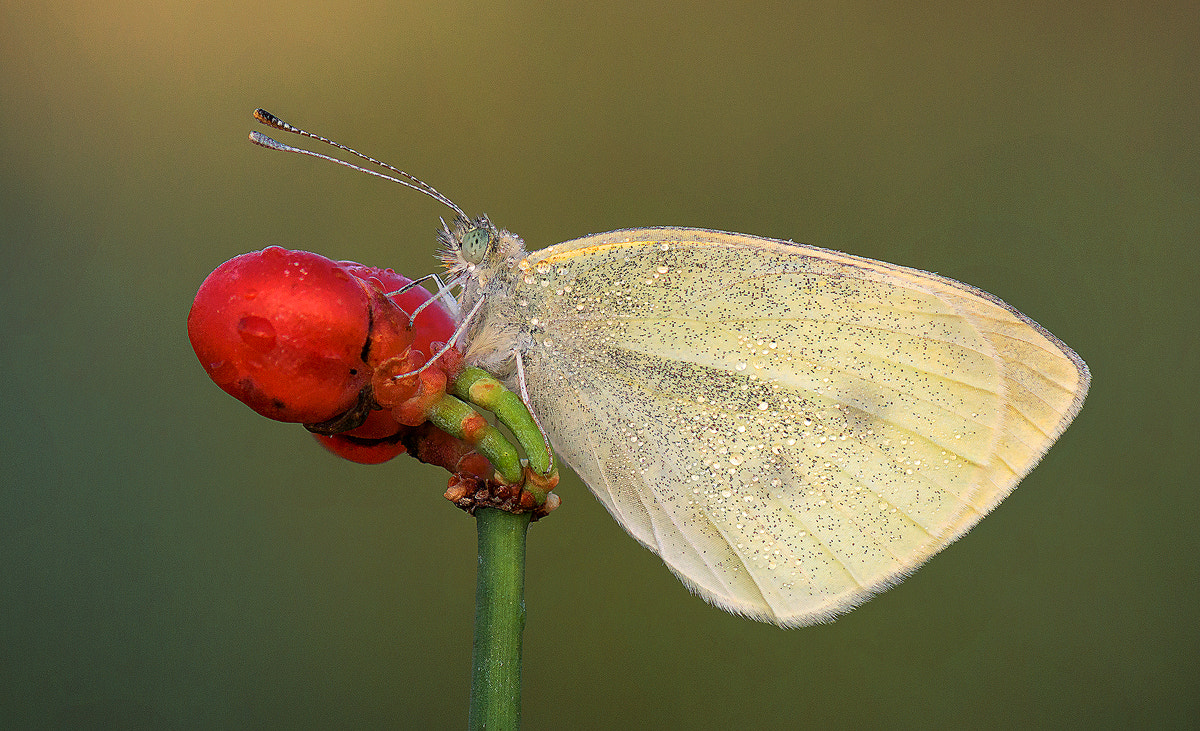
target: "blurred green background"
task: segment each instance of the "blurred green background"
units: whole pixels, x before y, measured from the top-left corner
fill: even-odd
[[[474,587],[474,523],[442,499],[446,475],[405,457],[380,467],[359,467],[327,455],[299,427],[265,421],[211,385],[189,348],[184,317],[204,275],[230,256],[275,243],[422,275],[434,269],[434,229],[446,211],[424,196],[330,165],[265,151],[245,141],[256,105],[397,165],[431,182],[470,213],[486,212],[536,248],[592,232],[644,225],[692,225],[791,239],[948,274],[1001,296],[1060,336],[1090,363],[1095,381],[1082,413],[1042,464],[992,517],[901,585],[830,625],[786,631],[726,615],[691,596],[655,558],[626,536],[573,476],[563,481],[563,509],[530,530],[525,661],[525,728],[1064,727],[1188,726],[1200,718],[1197,397],[1200,252],[1200,7],[1195,3],[622,3],[91,3],[55,2],[0,6],[0,281],[3,428],[0,488],[0,725],[16,728],[453,728],[465,725]]]

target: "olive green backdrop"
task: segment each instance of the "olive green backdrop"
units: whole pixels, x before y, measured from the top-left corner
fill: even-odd
[[[3,365],[0,493],[0,724],[20,728],[453,728],[465,725],[474,583],[474,523],[441,498],[446,475],[405,457],[380,467],[354,466],[323,453],[299,427],[264,421],[209,383],[184,334],[189,301],[207,272],[233,255],[275,243],[417,274],[431,272],[439,205],[410,191],[333,166],[255,148],[245,140],[256,105],[425,177],[470,213],[486,212],[536,248],[592,232],[643,225],[691,225],[788,238],[944,273],[1002,296],[1073,346],[1093,368],[1093,389],[1076,423],[995,515],[899,586],[830,625],[787,631],[729,616],[690,596],[657,559],[630,540],[572,475],[560,488],[564,507],[529,534],[525,728],[1064,727],[1185,726],[1199,718],[1197,316],[1200,312],[1200,11],[1195,3],[896,4],[860,3],[312,3],[56,2],[0,6],[0,356]]]

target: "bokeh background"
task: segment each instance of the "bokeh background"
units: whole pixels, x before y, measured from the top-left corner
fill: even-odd
[[[786,631],[726,615],[689,595],[655,558],[627,537],[572,475],[562,485],[563,509],[530,530],[525,728],[1058,727],[1183,727],[1200,719],[1198,291],[1200,252],[1200,6],[1193,2],[924,3],[368,2],[49,2],[0,4],[0,355],[3,365],[0,489],[0,726],[16,728],[455,728],[465,724],[474,590],[474,523],[441,498],[446,475],[405,457],[380,467],[355,466],[324,453],[299,427],[264,421],[211,385],[190,350],[183,324],[204,275],[231,256],[275,243],[422,275],[434,269],[434,230],[445,210],[423,196],[338,167],[258,149],[244,140],[256,105],[425,177],[470,213],[486,212],[537,248],[587,233],[643,225],[692,225],[792,239],[943,273],[1002,296],[1073,346],[1092,366],[1094,387],[1077,422],[997,513],[901,585],[830,625]]]

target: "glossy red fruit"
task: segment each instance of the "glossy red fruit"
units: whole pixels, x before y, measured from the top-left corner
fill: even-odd
[[[402,441],[404,434],[409,428],[401,425],[394,419],[390,410],[377,410],[371,412],[361,426],[349,431],[331,435],[313,434],[317,441],[328,450],[341,457],[362,464],[380,464],[408,451]]]
[[[422,367],[454,336],[455,318],[440,302],[421,308],[432,298],[428,292],[392,270],[334,261],[316,254],[272,247],[233,258],[214,271],[200,288],[188,319],[189,336],[202,365],[219,386],[264,416],[284,421],[304,423],[324,446],[342,457],[365,464],[381,463],[407,451],[402,440],[412,444],[430,444],[429,427],[423,424],[429,406],[444,395],[446,384],[461,368],[461,356],[452,348],[418,375],[394,378]]]
[[[400,426],[398,431],[389,437],[371,437],[366,435],[376,415],[387,412],[373,412],[372,417],[361,427],[352,431],[329,436],[315,435],[320,443],[332,452],[346,459],[364,464],[377,464],[409,451],[413,457],[424,463],[442,467],[453,474],[471,476],[486,480],[494,477],[494,470],[488,460],[477,452],[473,446],[444,432],[427,422],[416,426]]]
[[[352,408],[372,375],[363,360],[371,318],[368,295],[358,279],[338,263],[317,254],[271,247],[232,258],[216,269],[200,287],[188,317],[188,335],[202,365],[217,385],[264,416],[286,422],[315,423],[327,421]]]

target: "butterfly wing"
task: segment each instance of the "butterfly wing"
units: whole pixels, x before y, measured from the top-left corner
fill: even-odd
[[[531,405],[558,452],[631,535],[656,553],[697,594],[727,610],[789,627],[809,624],[842,613],[899,580],[969,529],[1009,493],[1067,426],[1082,405],[1090,377],[1082,359],[1044,329],[992,295],[933,274],[792,243],[697,229],[635,229],[591,236],[529,254],[527,274],[513,293],[528,345],[523,354]]]

